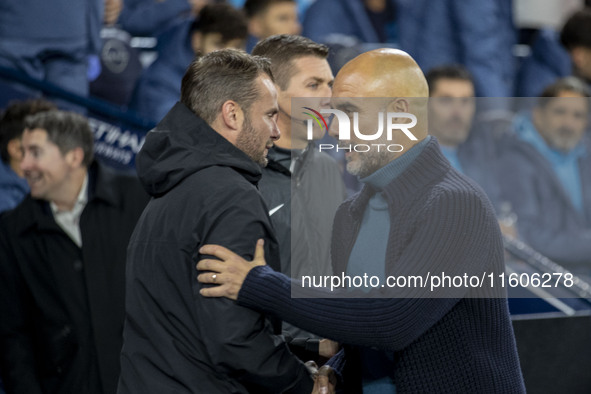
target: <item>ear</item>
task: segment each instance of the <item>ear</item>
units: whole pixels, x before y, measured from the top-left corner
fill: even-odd
[[[194,31],[191,35],[191,46],[195,54],[200,54],[202,49],[202,36],[201,32],[197,31]]]
[[[234,143],[243,126],[244,118],[244,114],[242,109],[239,104],[232,100],[228,100],[223,103],[221,112],[218,119],[220,120],[222,128],[219,132],[227,139],[231,142]]]
[[[574,47],[570,52],[572,61],[575,67],[575,69],[580,70],[583,66],[585,62],[585,50],[583,47],[577,46],[579,47]]]
[[[410,104],[408,99],[406,98],[397,98],[391,102],[390,103],[388,107],[388,111],[397,112],[408,112],[409,110]]]
[[[23,155],[22,148],[21,150],[22,145],[20,139],[21,138],[13,138],[8,142],[7,146],[7,150],[8,154],[11,159],[16,161],[19,162],[22,160]]]
[[[258,38],[262,36],[262,27],[261,23],[260,18],[259,16],[251,18],[248,22],[248,32],[252,35]]]
[[[409,113],[410,104],[408,98],[396,98],[389,103],[386,108],[387,112],[405,113]],[[403,118],[393,118],[399,123],[408,123],[409,119],[405,117]]]
[[[82,148],[80,147],[76,147],[71,150],[65,154],[65,159],[68,164],[73,168],[77,168],[82,166],[82,163],[84,159],[84,153]]]

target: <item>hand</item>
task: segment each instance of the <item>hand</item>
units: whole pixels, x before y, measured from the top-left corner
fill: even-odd
[[[338,351],[339,349],[339,345],[338,343],[328,339],[321,339],[319,342],[319,355],[322,357],[329,359],[335,355]]]
[[[323,365],[317,372],[314,379],[315,383],[313,389],[312,394],[334,394],[337,381],[337,378],[334,370],[331,366]]]
[[[211,272],[198,274],[198,282],[219,285],[212,287],[200,289],[200,294],[207,297],[225,297],[236,300],[239,292],[246,277],[252,268],[262,265],[266,265],[264,258],[264,240],[258,239],[256,246],[253,261],[248,261],[224,247],[217,245],[206,245],[200,248],[199,252],[203,255],[211,255],[220,259],[204,259],[199,261],[196,267],[200,271],[209,271]]]

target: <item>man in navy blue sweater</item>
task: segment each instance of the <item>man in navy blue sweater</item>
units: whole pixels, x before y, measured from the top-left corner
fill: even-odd
[[[210,259],[200,261],[197,268],[208,273],[199,274],[199,281],[221,285],[201,290],[203,296],[224,296],[238,300],[239,304],[271,313],[304,329],[345,344],[344,349],[329,362],[340,374],[345,392],[397,393],[438,392],[463,393],[486,392],[525,392],[506,300],[497,286],[479,289],[469,286],[431,292],[419,286],[395,289],[392,293],[383,293],[381,289],[370,289],[369,293],[382,298],[321,297],[329,294],[328,290],[304,289],[309,298],[292,298],[292,291],[303,287],[265,266],[261,251],[255,255],[254,264],[245,261],[221,246],[212,245],[202,248],[201,253],[220,257],[222,262]],[[335,79],[333,90],[333,107],[344,112],[358,112],[359,129],[372,130],[364,107],[377,98],[383,98],[388,112],[414,114],[417,122],[411,133],[414,139],[399,133],[391,139],[403,148],[394,153],[387,149],[346,153],[347,169],[364,183],[363,189],[341,206],[337,212],[333,229],[332,254],[333,275],[359,276],[368,273],[380,279],[437,273],[454,275],[504,272],[502,237],[492,208],[484,193],[475,183],[452,168],[441,152],[435,138],[428,136],[425,99],[428,95],[427,83],[415,61],[408,54],[397,50],[381,49],[362,54],[344,66]],[[351,143],[362,144],[358,136],[353,136]],[[389,143],[383,135],[376,143]],[[355,101],[355,97],[364,97],[364,101]]]

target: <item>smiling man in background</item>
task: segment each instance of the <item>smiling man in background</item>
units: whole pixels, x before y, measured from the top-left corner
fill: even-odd
[[[149,197],[136,179],[111,172],[93,160],[93,136],[87,119],[77,114],[53,110],[36,114],[25,119],[22,146],[23,157],[20,166],[30,187],[30,193],[19,206],[4,215],[0,221],[0,355],[2,378],[9,393],[64,393],[114,394],[117,386],[124,314],[125,258],[129,237]]]

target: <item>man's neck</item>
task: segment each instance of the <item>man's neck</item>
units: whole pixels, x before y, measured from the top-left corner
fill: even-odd
[[[68,184],[64,188],[63,192],[58,196],[51,201],[57,208],[61,212],[66,211],[71,211],[74,207],[78,198],[81,189],[85,178],[87,174],[87,168],[80,168],[79,171],[74,172],[71,177]]]

